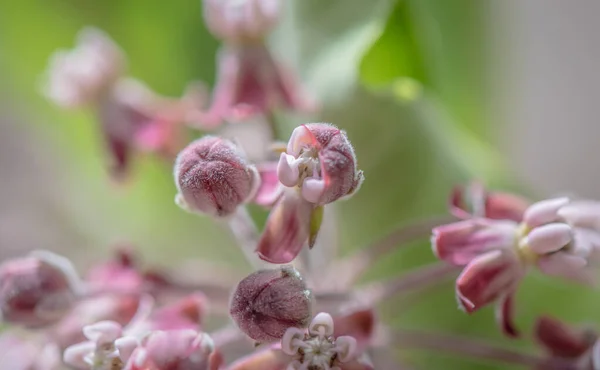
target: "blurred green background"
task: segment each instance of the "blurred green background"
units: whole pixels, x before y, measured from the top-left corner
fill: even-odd
[[[23,249],[45,248],[66,251],[85,265],[108,253],[111,243],[128,240],[141,248],[148,263],[170,266],[198,257],[237,265],[243,261],[226,230],[215,228],[212,221],[183,213],[173,203],[175,191],[169,166],[150,157],[135,161],[135,179],[123,189],[111,185],[106,175],[102,148],[92,112],[64,112],[54,106],[39,94],[40,80],[49,56],[58,48],[71,48],[78,29],[91,24],[107,31],[128,54],[130,74],[164,95],[179,96],[189,80],[201,80],[214,84],[216,40],[204,28],[199,0],[20,0],[0,0],[0,188],[4,193],[1,206],[0,247],[5,257]],[[329,121],[347,130],[367,179],[357,196],[339,206],[341,218],[339,228],[345,254],[362,247],[411,218],[443,214],[451,185],[476,178],[498,187],[517,188],[496,149],[489,108],[493,86],[489,77],[489,38],[487,25],[490,2],[478,0],[286,0],[286,15],[270,41],[276,53],[297,68],[310,92],[322,102],[323,112],[319,117],[295,117],[281,121],[283,132],[289,133],[298,120]],[[521,287],[517,302],[518,322],[524,333],[524,341],[507,341],[496,329],[491,308],[469,317],[457,310],[451,285],[447,284],[403,306],[404,298],[392,298],[381,310],[385,318],[399,327],[422,328],[460,333],[518,348],[533,347],[529,335],[532,322],[538,313],[556,314],[575,323],[595,318],[594,294],[582,288],[533,276]],[[400,250],[374,268],[368,279],[385,279],[434,259],[426,241]],[[476,362],[447,354],[412,352],[398,348],[400,355],[424,369],[508,369],[507,365]]]

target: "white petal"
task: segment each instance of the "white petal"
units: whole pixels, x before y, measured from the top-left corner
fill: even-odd
[[[300,347],[297,342],[297,339],[301,341],[304,337],[305,331],[301,329],[292,327],[287,329],[282,338],[281,343],[281,350],[286,354],[292,356],[298,353]]]
[[[135,337],[131,336],[125,336],[127,337],[118,338],[115,342],[115,346],[118,351],[119,357],[123,362],[127,362],[131,356],[133,352],[139,345],[139,341]]]
[[[86,369],[89,367],[85,360],[86,356],[93,353],[96,347],[95,343],[91,342],[84,342],[70,346],[66,349],[63,354],[63,361],[68,365],[80,369]]]
[[[357,342],[355,338],[350,336],[341,336],[336,339],[336,349],[338,356],[339,361],[343,363],[353,359],[356,354]]]
[[[569,203],[569,199],[565,197],[561,198],[557,198],[541,201],[533,204],[524,212],[523,221],[531,228],[533,228],[548,223],[556,221],[558,217],[558,213],[559,209],[565,206]]]
[[[319,203],[321,197],[325,189],[325,182],[323,179],[307,178],[304,182],[302,186],[302,195],[307,201],[315,204]]]
[[[551,223],[533,229],[528,235],[524,241],[531,250],[538,254],[545,254],[557,251],[566,246],[572,240],[573,234],[573,230],[569,225],[562,223]]]
[[[280,182],[284,185],[290,187],[296,186],[298,184],[299,172],[298,165],[301,162],[294,157],[285,153],[281,153],[280,159],[278,164],[277,171],[278,177]]]
[[[121,336],[122,332],[122,326],[116,322],[110,321],[102,321],[91,325],[83,326],[83,333],[87,339],[98,344],[102,344],[111,343]]]
[[[314,335],[324,336],[328,337],[333,335],[334,329],[333,319],[330,314],[326,313],[320,313],[315,316],[310,324],[309,328],[309,332]]]

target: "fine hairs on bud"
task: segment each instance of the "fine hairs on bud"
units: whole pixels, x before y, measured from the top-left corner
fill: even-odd
[[[232,297],[230,305],[230,312],[231,316],[240,329],[247,335],[258,342],[273,342],[281,339],[289,327],[304,328],[310,323],[311,315],[312,295],[305,282],[297,270],[291,266],[285,266],[277,269],[260,270],[249,275],[238,284]]]
[[[214,136],[206,136],[193,142],[181,151],[177,158],[174,168],[174,176],[179,193],[176,198],[177,204],[188,211],[207,214],[212,216],[223,217],[230,215],[236,210],[238,206],[253,197],[260,182],[259,176],[255,166],[249,163],[241,149],[229,140]]]

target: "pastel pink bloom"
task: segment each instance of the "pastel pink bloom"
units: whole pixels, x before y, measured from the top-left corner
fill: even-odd
[[[40,327],[55,323],[68,313],[75,301],[77,295],[81,288],[79,280],[74,268],[66,258],[46,251],[37,251],[24,258],[19,258],[6,261],[0,265],[0,315],[3,321],[28,327]]]
[[[438,257],[452,264],[465,267],[456,284],[457,297],[462,308],[469,313],[494,302],[498,302],[498,319],[506,334],[514,336],[517,332],[512,323],[512,298],[521,280],[525,276],[527,267],[531,265],[537,266],[545,275],[551,275],[588,283],[593,280],[587,264],[592,261],[600,246],[600,231],[579,227],[561,214],[570,213],[571,217],[578,217],[582,212],[573,211],[567,198],[556,198],[534,203],[523,211],[521,220],[496,220],[488,218],[472,218],[438,227],[433,230],[432,244],[434,252]]]
[[[174,176],[176,185],[179,192],[176,198],[176,203],[184,209],[193,212],[202,213],[217,217],[227,216],[235,212],[238,206],[251,200],[256,193],[260,180],[255,166],[249,163],[242,150],[229,140],[214,136],[205,136],[193,142],[183,149],[177,157],[174,167]]]
[[[266,114],[278,109],[283,108],[291,111],[310,112],[315,110],[315,103],[307,97],[293,73],[274,58],[264,44],[257,43],[240,45],[226,45],[222,47],[217,56],[217,64],[218,72],[211,104],[207,111],[198,110],[189,114],[187,120],[194,123],[203,129],[212,129],[217,127],[225,121],[237,122],[247,120],[254,116]]]
[[[10,365],[10,370],[59,370],[63,368],[59,349],[51,343],[45,344],[36,341],[35,338],[23,338],[9,332],[5,331],[0,335],[0,358],[4,365]]]
[[[237,286],[232,297],[230,307],[230,315],[241,331],[257,342],[271,342],[280,340],[288,328],[293,327],[303,328],[308,325],[311,315],[311,293],[307,288],[304,280],[297,270],[290,266],[286,266],[279,269],[261,270],[254,272],[242,280]]]
[[[129,174],[133,152],[151,152],[171,160],[182,146],[184,139],[181,123],[190,111],[197,109],[199,92],[197,85],[193,85],[182,99],[169,99],[158,96],[137,80],[125,78],[126,58],[118,46],[102,31],[92,28],[86,28],[78,34],[78,42],[74,50],[68,52],[60,51],[52,57],[46,79],[45,94],[60,107],[71,108],[90,107],[95,109],[110,159],[110,172],[115,180],[122,180]]]
[[[226,42],[231,43],[250,43],[260,41],[269,33],[279,20],[282,1],[278,0],[203,0],[203,6],[205,23],[213,35]]]
[[[137,345],[137,339],[130,337],[123,337],[123,330],[122,326],[115,322],[109,321],[103,321],[83,327],[83,332],[88,341],[73,345],[66,349],[63,355],[63,359],[66,364],[74,368],[83,370],[94,369],[109,370],[115,368],[121,368],[130,354]]]
[[[215,351],[212,339],[206,334],[189,329],[185,330],[155,331],[150,334],[142,341],[140,346],[133,351],[124,369],[125,370],[217,370],[221,363],[220,355]]]
[[[273,346],[265,350],[257,352],[237,361],[228,367],[229,370],[294,370],[309,369],[374,370],[373,366],[363,352],[364,348],[359,345],[352,330],[358,329],[357,336],[362,337],[365,333],[364,328],[359,321],[358,325],[347,323],[347,319],[341,318],[337,320],[327,313],[319,313],[313,319],[307,329],[289,328],[281,340],[281,345]],[[334,327],[339,323],[344,324],[344,329],[350,329],[346,335],[339,335]]]
[[[362,171],[358,170],[354,151],[345,133],[332,125],[323,123],[314,123],[299,126],[293,132],[287,146],[286,152],[281,154],[277,170],[278,179],[283,186],[287,187],[271,211],[257,249],[258,254],[262,259],[272,263],[288,263],[294,259],[308,240],[309,248],[314,245],[319,228],[322,211],[320,207],[353,194],[359,189],[364,177]]]

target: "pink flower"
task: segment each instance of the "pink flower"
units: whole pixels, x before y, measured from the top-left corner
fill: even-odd
[[[63,317],[71,308],[81,288],[79,280],[74,268],[66,258],[46,251],[33,252],[27,257],[9,260],[0,265],[0,311],[3,321],[30,327],[40,327],[55,323]]]
[[[589,204],[574,206],[565,198],[557,198],[534,203],[523,211],[521,220],[505,219],[473,218],[438,227],[433,230],[432,244],[434,252],[439,258],[456,265],[465,267],[456,284],[457,296],[461,307],[470,313],[493,302],[499,302],[498,317],[505,332],[509,335],[518,335],[512,323],[512,298],[521,280],[525,275],[528,266],[536,266],[546,274],[588,283],[592,280],[590,269],[586,267],[594,258],[600,245],[600,230],[579,227],[594,217],[590,209],[599,210]],[[514,217],[518,212],[497,212],[493,210],[493,217],[502,214]]]
[[[281,346],[275,346],[248,356],[236,362],[229,367],[230,370],[290,370],[312,369],[373,370],[374,368],[350,331],[345,335],[337,334],[335,328],[337,324],[333,317],[327,313],[319,313],[313,319],[307,329],[289,328],[285,333],[281,341]],[[356,326],[347,326],[352,329]],[[359,331],[358,335],[362,335]]]
[[[77,45],[74,50],[67,52],[58,52],[52,57],[47,75],[45,94],[59,106],[67,108],[91,107],[96,110],[101,129],[111,161],[111,174],[115,180],[122,180],[129,173],[132,151],[155,153],[170,160],[182,146],[183,134],[181,123],[186,115],[199,104],[199,92],[196,85],[189,89],[183,99],[172,100],[158,96],[138,81],[125,78],[126,63],[124,54],[114,42],[102,31],[92,28],[86,28],[80,32]]]
[[[288,263],[296,257],[307,239],[311,248],[314,244],[319,229],[322,215],[322,206],[351,195],[357,191],[363,180],[363,173],[357,169],[357,163],[353,148],[347,138],[346,133],[332,125],[323,123],[301,125],[294,130],[288,143],[286,152],[281,154],[277,172],[279,181],[287,188],[270,213],[266,226],[258,246],[257,251],[262,259],[274,263]]]
[[[187,329],[189,330],[155,331],[150,334],[142,341],[140,346],[133,351],[129,360],[123,370],[217,370],[221,362],[220,355],[215,351],[212,339],[206,334]]]
[[[238,284],[233,294],[230,306],[230,312],[231,316],[238,326],[246,335],[259,342],[271,342],[281,339],[288,328],[293,327],[303,328],[307,325],[311,315],[311,294],[299,272],[292,267],[287,266],[280,269],[262,270],[252,273]]]
[[[177,158],[174,168],[175,181],[179,192],[176,198],[177,204],[187,210],[219,217],[227,216],[235,212],[238,206],[252,199],[259,185],[259,178],[256,168],[247,161],[243,152],[232,141],[212,136],[206,136],[193,142],[183,149]]]

